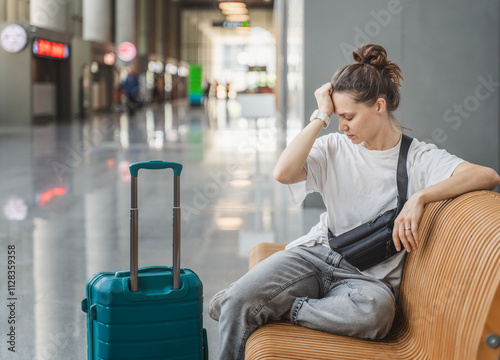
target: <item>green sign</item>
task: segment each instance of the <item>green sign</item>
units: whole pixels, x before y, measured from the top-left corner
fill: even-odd
[[[203,95],[202,76],[202,69],[201,65],[190,65],[189,69],[188,88],[188,95],[191,103],[201,103]]]
[[[202,80],[202,67],[199,65],[190,65],[189,72],[189,92],[190,94],[195,93],[203,93]]]

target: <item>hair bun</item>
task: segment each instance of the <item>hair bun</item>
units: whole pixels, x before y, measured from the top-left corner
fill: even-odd
[[[387,58],[387,54],[385,50],[382,46],[378,45],[369,44],[359,48],[353,52],[353,57],[356,62],[361,63],[359,62],[368,63],[373,66],[378,67],[382,67],[386,66],[388,62]]]
[[[370,64],[371,65],[386,73],[394,83],[398,86],[400,86],[403,79],[401,70],[397,64],[393,63],[387,59],[387,53],[385,49],[379,45],[369,44],[360,47],[353,52],[353,59],[358,63]]]
[[[399,106],[400,95],[399,88],[403,79],[401,70],[397,64],[392,62],[387,59],[387,53],[382,46],[372,44],[363,46],[353,52],[353,57],[356,63],[347,65],[337,70],[332,79],[332,88],[333,92],[350,94],[354,101],[358,103],[363,103],[371,106],[380,98],[384,98],[386,102],[386,109],[390,116]]]

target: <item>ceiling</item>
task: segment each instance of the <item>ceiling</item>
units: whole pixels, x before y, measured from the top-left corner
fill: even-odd
[[[218,4],[223,1],[213,0],[178,0],[181,4],[183,8],[190,8],[211,9],[218,9]],[[238,1],[246,3],[248,9],[257,8],[273,8],[274,0],[240,0]]]

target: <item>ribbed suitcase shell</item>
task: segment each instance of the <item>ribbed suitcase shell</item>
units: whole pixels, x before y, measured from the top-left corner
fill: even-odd
[[[131,235],[130,270],[114,272],[99,272],[89,279],[86,288],[86,298],[81,302],[82,310],[87,313],[87,328],[88,360],[208,360],[207,338],[202,319],[203,297],[202,282],[192,270],[180,268],[180,174],[183,166],[178,163],[159,161],[151,161],[130,164],[131,194],[130,225]],[[173,267],[157,266],[138,269],[138,227],[137,178],[139,169],[148,169],[153,170],[174,169],[173,246]]]
[[[196,274],[188,269],[181,269],[181,289],[172,290],[172,267],[146,267],[139,270],[139,292],[131,292],[129,288],[130,271],[96,273],[87,283],[87,298],[82,301],[82,310],[87,313],[88,345],[88,360],[148,359],[191,360],[208,358],[208,351],[206,343],[206,335],[202,323],[202,283]]]

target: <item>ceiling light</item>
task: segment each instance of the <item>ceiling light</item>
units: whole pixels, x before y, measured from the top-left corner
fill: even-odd
[[[220,3],[219,4],[219,9],[224,10],[228,9],[241,8],[246,8],[246,4],[242,2],[222,2]]]
[[[233,180],[230,182],[230,186],[237,188],[241,188],[246,187],[251,185],[253,183],[249,180],[245,180],[241,179],[242,180]]]
[[[249,21],[250,17],[247,15],[229,15],[226,17],[226,21],[233,22],[245,22]]]
[[[226,9],[222,10],[222,13],[225,15],[244,15],[248,14],[248,9],[244,8],[232,8],[230,9]]]
[[[221,230],[239,230],[243,223],[243,219],[238,217],[232,217],[234,218],[229,217],[223,218],[225,217],[222,217],[215,220],[216,226]]]

